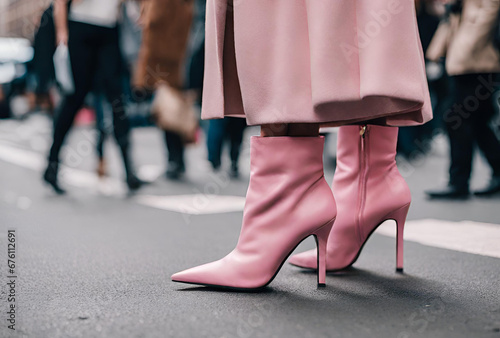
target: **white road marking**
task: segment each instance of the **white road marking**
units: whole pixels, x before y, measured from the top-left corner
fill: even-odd
[[[416,242],[430,246],[492,257],[500,258],[500,225],[481,223],[470,221],[455,222],[427,219],[407,222],[405,229],[405,240]],[[242,211],[245,203],[245,197],[213,195],[196,194],[192,195],[168,196],[136,196],[137,203],[150,207],[192,215],[212,214]],[[62,166],[61,171],[61,181],[69,185],[89,190],[93,193],[97,193],[109,195],[122,195],[126,193],[124,182],[117,178],[109,177],[100,180],[95,173]],[[46,160],[41,154],[12,146],[2,142],[0,146],[0,160],[25,168],[39,172],[43,170],[46,164]],[[144,166],[139,170],[140,178],[147,180],[153,180],[164,172],[161,168],[153,166]],[[378,234],[395,237],[395,222],[386,222],[377,230]],[[24,208],[29,207],[30,201],[22,200],[19,207]]]
[[[62,183],[72,186],[89,190],[92,193],[97,193],[109,196],[122,196],[127,193],[127,189],[123,181],[115,177],[111,177],[99,178],[96,173],[77,169],[62,165],[60,169],[59,178]],[[25,168],[39,172],[44,171],[46,164],[46,159],[38,153],[15,147],[9,146],[4,143],[0,143],[0,160]],[[158,168],[152,168],[155,166],[145,166],[139,169],[138,176],[145,181],[150,182],[157,178],[163,170]]]
[[[17,148],[0,143],[0,160],[26,168],[37,171],[41,171],[47,163],[42,156],[36,153],[32,152],[19,148]]]
[[[165,170],[162,166],[154,165],[143,165],[138,168],[137,176],[139,177],[144,181],[149,182],[153,182],[157,180],[160,176],[164,174]]]
[[[455,222],[442,220],[428,219],[409,221],[405,224],[404,236],[405,240],[419,243],[425,245],[486,256],[500,258],[500,225],[468,221]],[[395,237],[396,231],[396,227],[394,221],[388,221],[383,224],[377,229],[376,233],[388,236]]]
[[[5,140],[23,141],[27,140],[31,141],[35,138],[44,138],[46,143],[51,137],[52,127],[51,121],[44,116],[40,115],[32,115],[28,119],[23,121],[15,120],[2,120],[0,126],[0,139]]]
[[[136,200],[139,204],[164,210],[193,215],[212,214],[234,212],[242,212],[245,202],[245,197],[232,196],[195,194],[193,195],[157,196],[151,196],[145,195],[137,196]]]

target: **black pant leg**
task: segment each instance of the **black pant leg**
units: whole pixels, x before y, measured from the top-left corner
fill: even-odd
[[[96,120],[97,140],[96,148],[97,154],[101,161],[104,157],[104,142],[106,138],[107,134],[106,125],[106,106],[104,100],[104,96],[102,93],[102,88],[98,87],[92,91],[93,99],[93,105],[95,113]]]
[[[475,128],[477,142],[478,146],[492,168],[492,172],[494,176],[500,177],[500,142],[488,123],[480,122]]]
[[[99,76],[104,86],[106,96],[112,108],[113,122],[113,129],[114,135],[121,152],[125,170],[128,177],[132,176],[134,172],[131,158],[130,139],[130,126],[128,117],[126,113],[126,98],[124,92],[124,85],[122,81],[122,57],[119,44],[118,28],[112,28],[100,27],[100,45],[98,51],[98,68]]]
[[[53,143],[50,150],[49,157],[49,162],[57,162],[59,159],[59,154],[65,138],[71,126],[78,111],[82,106],[85,98],[91,87],[96,65],[96,60],[94,47],[89,42],[89,37],[90,31],[86,29],[89,25],[71,22],[69,24],[70,38],[68,44],[69,53],[70,57],[75,88],[74,93],[63,98],[62,104],[54,120]]]
[[[228,119],[215,119],[209,121],[209,124],[207,136],[207,141],[208,159],[212,164],[214,168],[220,167],[221,163],[221,157],[223,145],[224,140],[227,127]]]
[[[492,169],[493,175],[496,176],[500,176],[500,142],[490,124],[496,112],[494,101],[492,97],[482,101],[480,101],[480,109],[478,109],[477,113],[472,120],[476,141],[479,148],[487,160]],[[493,74],[485,74],[486,78],[487,77]]]
[[[180,135],[169,131],[164,131],[165,140],[168,151],[168,162],[173,162],[183,167],[185,166],[184,161],[184,144],[182,139]]]
[[[474,140],[474,136],[473,125],[471,121],[471,116],[472,112],[467,111],[463,105],[465,98],[469,96],[471,91],[470,86],[470,78],[467,76],[454,76],[452,79],[455,85],[455,94],[452,107],[444,113],[444,119],[449,137],[450,147],[450,156],[449,181],[450,185],[461,188],[468,188],[472,167]]]
[[[246,120],[243,118],[237,118],[229,117],[227,126],[230,143],[230,155],[232,163],[237,163],[239,158],[243,136],[244,130],[246,127]]]
[[[98,70],[104,86],[106,96],[112,107],[114,131],[115,137],[119,144],[128,142],[130,127],[128,118],[126,112],[126,103],[127,99],[124,93],[124,85],[122,77],[122,57],[119,45],[119,37],[117,28],[105,28],[101,28],[102,34],[102,41],[99,50],[99,63]]]

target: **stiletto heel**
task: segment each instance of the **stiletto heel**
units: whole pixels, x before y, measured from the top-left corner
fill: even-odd
[[[322,287],[326,286],[326,251],[328,238],[334,223],[336,219],[334,219],[319,229],[314,235],[316,240],[317,246],[317,262],[318,268],[317,272],[318,280],[318,287]]]
[[[406,217],[411,200],[411,195],[408,185],[397,169],[396,159],[396,150],[398,135],[398,128],[368,125],[366,126],[341,126],[338,133],[337,165],[332,186],[333,193],[338,202],[339,213],[329,236],[327,247],[326,268],[328,272],[343,270],[353,265],[357,260],[365,244],[373,233],[384,221],[394,219],[397,223],[397,257],[396,268],[399,273],[403,268],[403,230]],[[290,257],[289,264],[308,269],[318,269],[318,250],[310,250]]]
[[[396,272],[403,273],[403,267],[404,245],[404,240],[403,236],[404,232],[404,227],[407,216],[410,206],[409,204],[395,211],[386,218],[391,219],[395,221],[397,226],[396,243]]]

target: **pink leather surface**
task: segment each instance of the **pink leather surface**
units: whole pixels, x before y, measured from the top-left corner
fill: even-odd
[[[183,282],[244,288],[255,288],[263,286],[270,280],[286,257],[299,242],[336,217],[335,201],[332,192],[323,175],[323,149],[324,139],[320,137],[251,137],[251,174],[244,212],[242,229],[236,248],[229,254],[220,260],[187,270],[173,275],[171,280]]]
[[[251,0],[234,0],[234,5],[228,8],[227,0],[207,0],[206,55],[204,102],[202,117],[206,119],[245,115],[250,125],[285,122],[351,123],[380,117],[382,124],[401,126],[421,124],[433,118],[426,79],[424,60],[416,22],[414,0]],[[234,27],[231,20],[227,21],[234,13]],[[231,41],[234,30],[234,49]],[[241,92],[234,82],[239,81]],[[226,62],[231,65],[223,67]]]
[[[362,179],[360,170],[362,166],[361,159],[363,155],[360,150],[362,140],[359,126],[344,126],[339,129],[337,157],[337,166],[332,187],[338,208],[338,216],[328,239],[327,254],[327,270],[337,270],[342,269],[349,265],[356,256],[361,246],[373,229],[390,216],[395,211],[411,203],[411,194],[406,182],[397,169],[395,159],[398,128],[375,126],[369,125],[365,134],[365,147],[367,164],[365,180]],[[317,265],[315,249],[291,257],[290,263],[298,266],[315,269]],[[366,194],[362,205],[361,194]]]

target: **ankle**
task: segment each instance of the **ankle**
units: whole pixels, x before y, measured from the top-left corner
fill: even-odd
[[[286,136],[293,137],[318,137],[320,128],[319,124],[313,123],[293,123],[291,124],[270,124],[261,126],[261,137],[282,137]]]
[[[290,124],[288,130],[288,136],[297,137],[318,137],[319,135],[319,124],[307,124],[301,123],[299,124]]]

